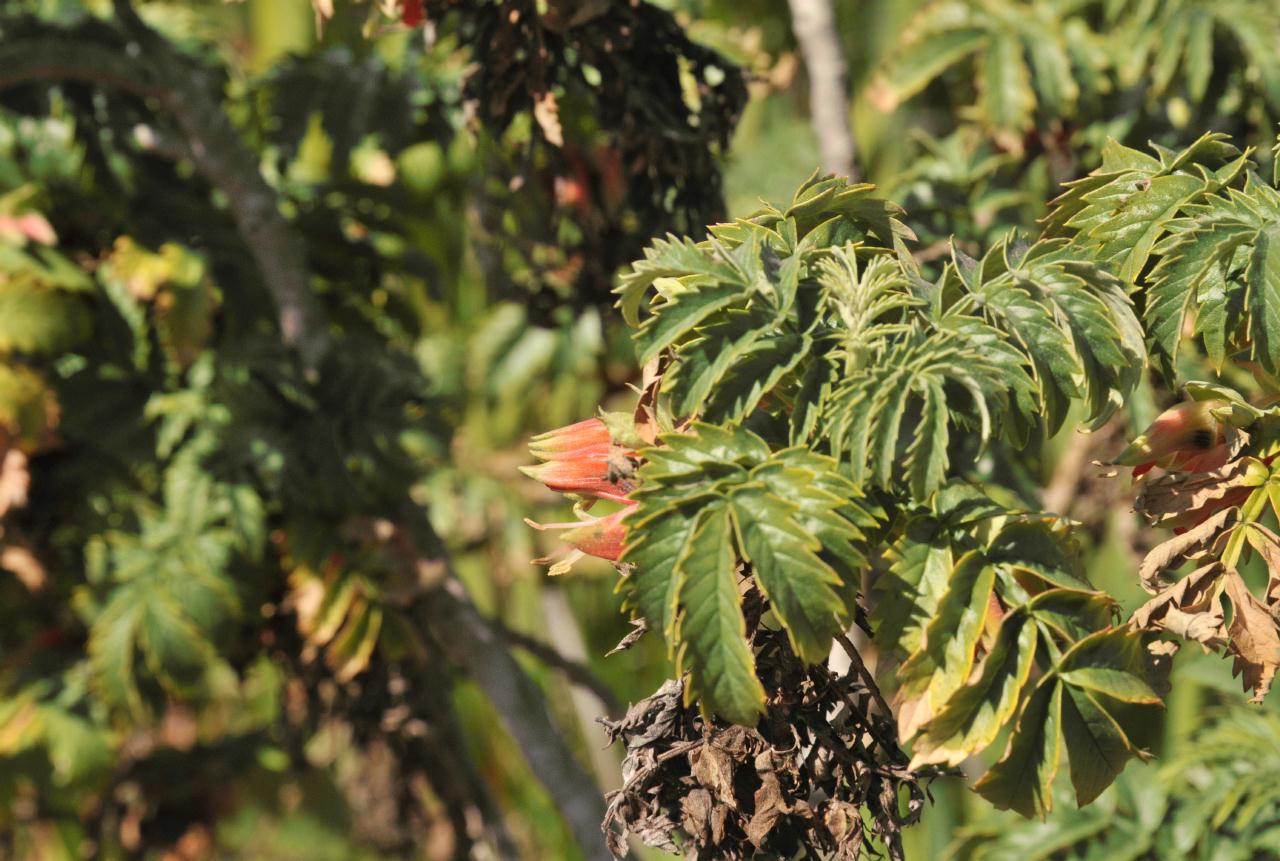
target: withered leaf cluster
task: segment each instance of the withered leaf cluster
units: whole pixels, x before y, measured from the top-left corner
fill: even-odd
[[[918,819],[927,792],[922,781],[937,774],[934,770],[910,772],[891,723],[873,710],[871,693],[852,675],[838,676],[824,666],[807,667],[794,655],[783,633],[758,627],[752,638],[760,677],[768,693],[767,714],[754,729],[706,719],[684,703],[684,684],[674,679],[631,708],[621,721],[603,721],[611,738],[625,743],[624,786],[610,795],[604,829],[616,857],[626,854],[628,833],[648,845],[700,861],[798,857],[850,861],[879,853],[882,846],[892,858],[902,859],[901,830]]]
[[[1280,664],[1280,536],[1256,520],[1257,512],[1246,518],[1239,506],[1260,510],[1252,501],[1275,503],[1277,496],[1269,480],[1267,467],[1253,458],[1244,458],[1211,472],[1194,474],[1170,473],[1148,484],[1137,500],[1137,509],[1155,523],[1181,525],[1184,531],[1151,550],[1139,568],[1141,586],[1154,596],[1135,612],[1129,623],[1136,629],[1171,634],[1199,643],[1206,650],[1225,648],[1233,658],[1233,674],[1240,677],[1256,703],[1266,697]],[[1247,547],[1261,556],[1269,571],[1265,595],[1260,599],[1254,595],[1235,566]],[[1198,563],[1192,572],[1179,575],[1178,570],[1187,562]]]

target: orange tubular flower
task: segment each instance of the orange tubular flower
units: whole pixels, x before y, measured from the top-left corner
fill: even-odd
[[[1132,466],[1134,477],[1139,477],[1155,466],[1168,470],[1195,472],[1211,471],[1225,465],[1230,455],[1223,426],[1212,414],[1211,410],[1227,405],[1223,401],[1207,400],[1180,404],[1165,411],[1112,462],[1117,465]]]
[[[519,467],[521,471],[554,491],[628,502],[625,495],[635,486],[633,481],[617,476],[613,458],[628,455],[627,451],[611,442],[608,427],[599,419],[591,419],[535,436],[530,444],[530,452],[545,463],[534,466]]]
[[[625,545],[626,531],[622,521],[633,509],[625,508],[611,514],[576,522],[543,524],[528,519],[524,521],[530,526],[538,530],[565,529],[561,537],[572,550],[552,566],[549,573],[555,575],[568,571],[574,563],[585,556],[591,556],[617,562]],[[535,564],[544,564],[551,561],[552,557],[535,560]]]
[[[579,450],[601,446],[607,447],[611,442],[609,430],[600,418],[593,418],[534,436],[530,443],[530,452],[544,460],[558,459],[557,455],[565,455]]]

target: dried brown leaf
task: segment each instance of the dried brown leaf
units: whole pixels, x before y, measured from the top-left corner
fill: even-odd
[[[1142,587],[1151,594],[1157,594],[1160,590],[1160,577],[1162,573],[1186,560],[1198,558],[1211,546],[1219,534],[1233,526],[1239,518],[1237,509],[1231,508],[1219,512],[1195,527],[1158,545],[1147,554],[1140,565],[1139,572]]]
[[[770,770],[761,773],[761,785],[754,794],[754,812],[746,828],[747,839],[756,847],[760,849],[782,815],[791,811],[782,793],[780,784],[776,772]]]
[[[1144,604],[1131,617],[1130,623],[1136,630],[1163,631],[1199,642],[1208,650],[1224,645],[1226,641],[1225,618],[1221,604],[1219,582],[1226,571],[1220,563],[1214,562],[1188,574]]]
[[[1271,612],[1275,614],[1277,605],[1280,601],[1280,536],[1262,524],[1255,522],[1248,524],[1247,540],[1263,559],[1268,568],[1269,578],[1265,598],[1265,603]]]
[[[1193,523],[1225,507],[1243,502],[1252,488],[1261,484],[1270,472],[1266,466],[1254,458],[1244,458],[1230,463],[1217,470],[1201,473],[1170,473],[1145,483],[1135,502],[1135,509],[1142,514],[1154,525],[1173,525],[1184,522]]]
[[[1231,571],[1225,578],[1226,593],[1233,605],[1233,616],[1228,632],[1231,639],[1229,650],[1234,657],[1233,676],[1240,675],[1248,689],[1253,690],[1252,702],[1261,702],[1265,697],[1280,666],[1280,632],[1275,619],[1264,605],[1248,589],[1237,571]]]
[[[737,807],[733,792],[734,762],[730,754],[707,742],[702,747],[693,749],[689,755],[692,776],[701,786],[710,790],[719,801],[731,807]]]

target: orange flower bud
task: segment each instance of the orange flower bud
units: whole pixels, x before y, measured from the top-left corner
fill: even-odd
[[[1156,466],[1171,470],[1198,472],[1209,471],[1223,466],[1230,456],[1223,427],[1212,414],[1212,410],[1227,405],[1218,399],[1180,404],[1165,411],[1117,457],[1112,462],[1117,465],[1133,466],[1135,478]]]
[[[534,436],[530,443],[530,452],[544,460],[558,459],[555,455],[561,455],[579,450],[601,446],[608,446],[611,441],[608,428],[600,418],[593,418]]]
[[[559,529],[566,530],[561,536],[571,550],[552,566],[549,573],[555,575],[567,572],[576,561],[587,555],[616,562],[625,546],[626,530],[622,521],[633,509],[625,508],[608,515],[575,522],[541,524],[526,518],[525,523],[538,530]],[[534,560],[534,564],[544,564],[552,561],[558,553],[550,557]]]

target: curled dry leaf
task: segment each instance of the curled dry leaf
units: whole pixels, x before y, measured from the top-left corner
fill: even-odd
[[[1280,666],[1280,633],[1277,629],[1277,622],[1266,606],[1249,591],[1238,572],[1231,570],[1224,579],[1226,593],[1232,603],[1233,610],[1232,619],[1228,632],[1230,639],[1229,651],[1234,657],[1233,676],[1241,676],[1247,689],[1252,690],[1252,702],[1261,702],[1265,697]]]
[[[1196,524],[1225,508],[1241,504],[1248,496],[1252,488],[1262,484],[1270,473],[1266,465],[1253,458],[1244,458],[1227,464],[1220,469],[1201,473],[1170,473],[1145,483],[1135,502],[1135,509],[1156,526],[1182,526]]]
[[[1166,632],[1201,643],[1206,651],[1224,645],[1227,637],[1224,614],[1220,599],[1220,581],[1226,570],[1221,563],[1215,561],[1188,574],[1147,602],[1133,614],[1130,623],[1136,630]]]
[[[1265,604],[1272,614],[1278,613],[1277,606],[1280,602],[1280,536],[1260,523],[1254,522],[1247,525],[1247,541],[1262,558],[1268,567],[1269,576],[1265,598]]]
[[[1233,507],[1219,512],[1191,529],[1164,542],[1152,549],[1143,560],[1139,569],[1141,584],[1145,590],[1154,595],[1161,590],[1161,575],[1187,560],[1197,559],[1210,549],[1219,535],[1232,528],[1238,520],[1238,510]]]

